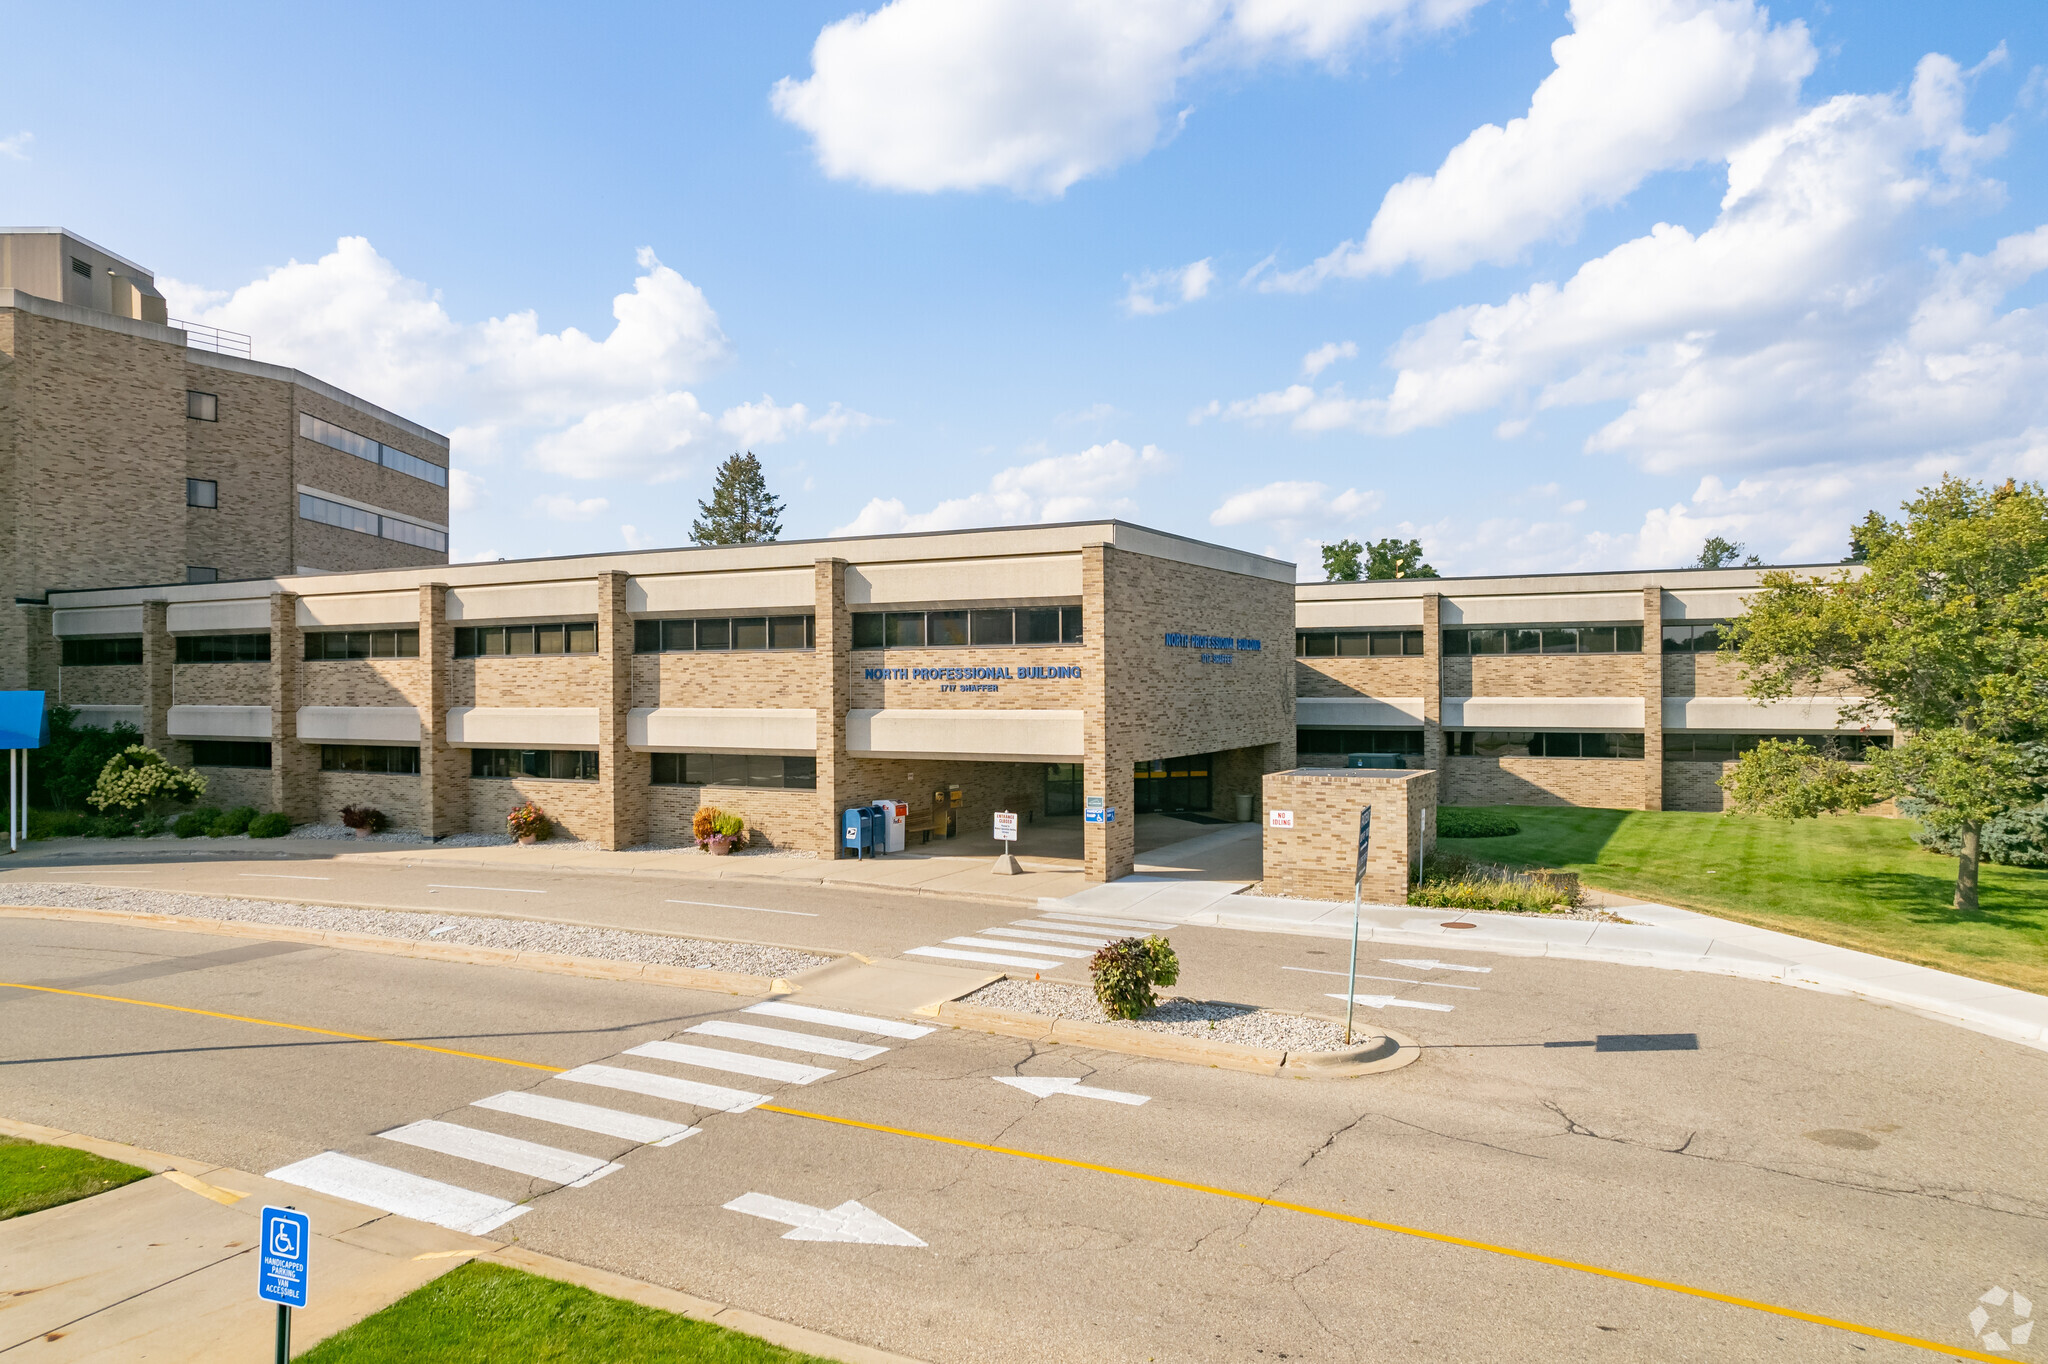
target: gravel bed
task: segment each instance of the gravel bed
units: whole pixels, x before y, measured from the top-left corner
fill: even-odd
[[[310,824],[292,827],[289,837],[323,840],[418,844],[430,844],[432,839],[416,830],[387,829],[358,839],[353,830],[343,825],[323,825]]]
[[[1298,1051],[1326,1051],[1343,1049],[1342,1024],[1309,1016],[1265,1010],[1242,1004],[1167,998],[1141,1020],[1110,1020],[1090,990],[1078,986],[1005,978],[965,996],[961,1002],[1014,1011],[1250,1046]]]
[[[829,963],[833,957],[778,947],[712,941],[545,922],[348,908],[63,883],[20,883],[0,884],[0,904],[85,908],[271,924],[417,941],[428,941],[768,976],[785,976]]]

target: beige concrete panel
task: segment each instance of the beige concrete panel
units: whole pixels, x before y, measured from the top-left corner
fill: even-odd
[[[1759,701],[1743,697],[1666,696],[1663,700],[1664,727],[1669,730],[1713,730],[1752,733],[1803,733],[1841,730],[1853,732],[1866,728],[1875,733],[1891,733],[1895,729],[1891,720],[1882,716],[1866,721],[1845,716],[1844,712],[1858,700],[1850,697],[1809,697]]]
[[[416,744],[422,741],[423,727],[419,711],[412,707],[386,706],[304,706],[297,711],[297,734],[300,739],[309,742],[360,744]]]
[[[1060,598],[1078,600],[1082,589],[1081,561],[1078,554],[1066,554],[898,563],[874,563],[849,567],[846,574],[847,603],[854,608],[875,604]]]
[[[271,708],[266,704],[259,706],[206,705],[172,705],[167,710],[167,732],[175,738],[271,739],[273,730]]]
[[[448,743],[456,747],[593,748],[598,745],[598,716],[596,708],[507,708],[455,707],[447,712]]]
[[[700,613],[754,611],[785,614],[811,611],[815,603],[814,569],[808,566],[741,572],[714,572],[636,577],[627,582],[626,609],[634,615],[689,612]]]
[[[1410,598],[1376,599],[1345,601],[1306,600],[1296,602],[1296,620],[1299,629],[1415,627],[1423,623],[1423,604],[1420,596]]]
[[[847,752],[861,757],[1031,762],[1070,762],[1084,758],[1084,713],[1078,710],[1028,710],[984,711],[856,709],[847,715]]]
[[[144,718],[144,708],[140,705],[79,705],[74,707],[78,712],[77,724],[95,728],[110,729],[119,723],[141,728]]]
[[[296,610],[298,624],[303,629],[386,626],[417,626],[418,597],[416,589],[378,593],[346,594],[328,596],[300,595]]]
[[[168,628],[173,633],[210,633],[266,630],[269,623],[269,605],[267,596],[247,599],[171,604],[168,611]]]
[[[816,752],[817,714],[815,709],[716,708],[666,707],[631,709],[627,719],[628,746],[636,750],[647,751],[806,755]]]
[[[1580,730],[1634,730],[1643,728],[1645,709],[1642,697],[1571,697],[1491,696],[1469,697],[1445,696],[1443,700],[1444,728],[1508,730],[1547,729]]]
[[[1513,625],[1523,624],[1595,622],[1635,623],[1641,619],[1641,598],[1637,592],[1622,593],[1478,595],[1444,596],[1441,607],[1441,622],[1444,627],[1487,624]]]
[[[1424,698],[1366,698],[1298,697],[1296,703],[1296,722],[1298,726],[1347,727],[1402,727],[1421,726],[1424,720]]]
[[[1731,618],[1743,614],[1750,593],[1739,591],[1674,588],[1664,591],[1662,618],[1670,620],[1714,620]]]
[[[597,590],[593,579],[572,581],[493,586],[451,587],[447,595],[449,621],[549,620],[571,618],[594,617],[597,611]]]
[[[88,636],[139,635],[143,628],[143,611],[140,605],[130,606],[56,610],[53,614],[53,630],[59,638]]]

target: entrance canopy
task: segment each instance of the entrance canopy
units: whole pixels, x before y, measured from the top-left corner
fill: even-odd
[[[44,691],[0,691],[0,749],[40,749],[49,740],[49,725]]]

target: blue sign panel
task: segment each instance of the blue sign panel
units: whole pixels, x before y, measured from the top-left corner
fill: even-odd
[[[259,1271],[259,1299],[303,1309],[308,1303],[308,1257],[310,1237],[309,1218],[307,1214],[272,1206],[262,1208]]]
[[[1360,811],[1355,879],[1355,887],[1365,875],[1370,841],[1371,808],[1367,806]]]

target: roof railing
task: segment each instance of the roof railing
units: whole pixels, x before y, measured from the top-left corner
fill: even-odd
[[[186,331],[188,347],[252,359],[252,339],[249,335],[178,319],[169,319],[168,326]]]

